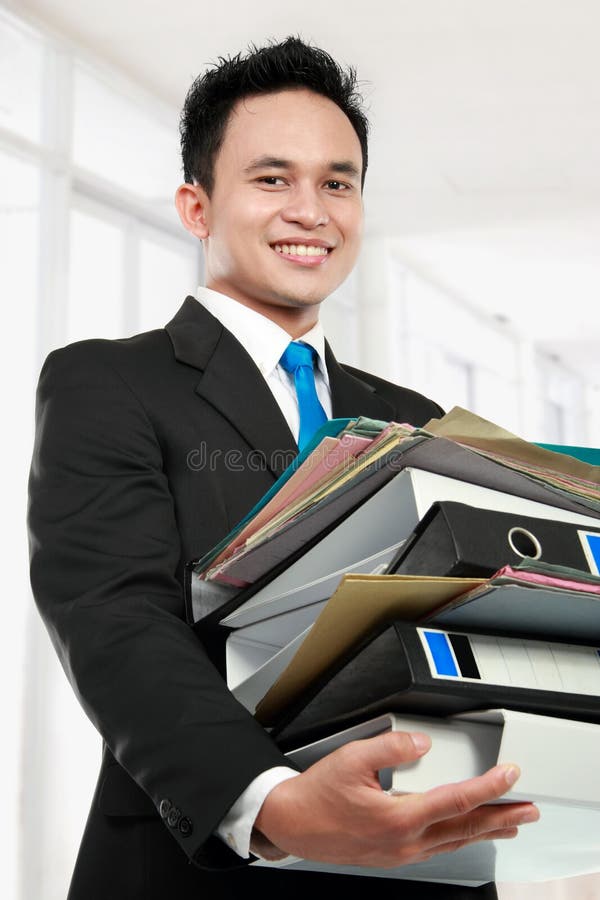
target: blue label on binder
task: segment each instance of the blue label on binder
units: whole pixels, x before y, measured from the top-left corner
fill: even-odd
[[[438,675],[455,676],[459,675],[448,638],[445,633],[432,631],[424,631],[424,636],[426,640]]]
[[[592,573],[600,576],[600,535],[583,531],[579,531],[579,535],[584,547],[585,554]]]

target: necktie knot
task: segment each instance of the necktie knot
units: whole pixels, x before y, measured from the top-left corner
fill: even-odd
[[[298,342],[290,342],[280,359],[280,363],[284,370],[293,375],[300,366],[306,366],[313,369],[316,355],[316,351],[308,345]]]
[[[314,365],[317,355],[316,351],[309,345],[298,342],[290,342],[280,359],[280,364],[284,370],[293,376],[296,392],[300,422],[298,442],[300,450],[309,442],[315,431],[328,419],[318,398],[315,384],[314,371]]]

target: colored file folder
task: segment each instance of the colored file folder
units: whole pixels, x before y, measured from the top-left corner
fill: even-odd
[[[585,590],[585,581],[594,577],[574,570],[566,570],[582,580],[561,584],[529,577],[525,571],[519,575],[517,570],[506,567],[491,579],[476,587],[459,598],[426,615],[427,624],[488,631],[501,630],[504,634],[538,636],[548,639],[568,640],[581,643],[600,640],[600,595],[597,589]],[[547,566],[548,570],[561,568]],[[521,566],[528,566],[527,560]]]

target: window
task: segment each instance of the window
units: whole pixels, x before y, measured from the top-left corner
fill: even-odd
[[[70,212],[69,227],[69,261],[67,326],[66,343],[90,337],[117,338],[124,336],[124,309],[125,301],[123,279],[124,236],[122,227],[91,212],[85,212],[75,208]]]
[[[162,327],[170,320],[187,294],[195,295],[197,287],[200,282],[197,260],[191,257],[187,243],[175,240],[166,241],[155,230],[145,229],[141,234],[139,267],[140,275],[140,303],[138,324],[141,331]]]
[[[3,346],[2,411],[11,438],[4,445],[3,550],[9,562],[3,586],[9,602],[10,638],[0,659],[4,728],[16,738],[6,746],[3,759],[9,808],[0,835],[6,854],[3,878],[4,894],[45,900],[65,895],[93,789],[101,741],[77,703],[34,608],[29,589],[25,527],[28,469],[32,451],[34,390],[43,357],[51,349],[86,337],[123,337],[147,327],[159,327],[172,317],[184,294],[195,291],[199,278],[199,244],[182,230],[173,207],[173,195],[179,181],[177,110],[166,108],[125,79],[107,71],[56,38],[32,28],[0,6],[0,288],[4,302],[6,339]],[[26,850],[34,843],[36,847],[35,866]],[[64,734],[71,738],[66,750]]]
[[[41,95],[42,73],[44,60],[43,45],[40,39],[15,21],[7,19],[0,19],[0,127],[34,142],[41,141],[41,119],[42,99]]]
[[[36,315],[38,287],[39,175],[36,166],[0,151],[0,246],[2,250],[2,264],[0,268],[0,294],[3,298],[5,338],[3,342],[0,396],[5,438],[2,449],[3,474],[2,503],[3,510],[2,551],[6,562],[3,583],[8,623],[0,661],[1,703],[4,728],[12,736],[3,749],[3,765],[6,797],[9,807],[18,810],[20,801],[22,756],[21,727],[24,686],[20,675],[25,669],[27,620],[31,604],[25,536],[26,489],[32,438],[34,385],[36,376]],[[5,852],[6,863],[3,867],[3,890],[8,897],[16,895],[18,847],[18,833],[13,826],[18,817],[15,812],[12,825],[0,826],[0,836]]]
[[[167,116],[160,106],[153,110],[147,99],[143,102],[136,94],[128,96],[84,65],[76,64],[74,70],[73,160],[76,166],[143,200],[177,225],[173,205],[173,193],[180,179],[180,171],[177,116],[173,110]]]

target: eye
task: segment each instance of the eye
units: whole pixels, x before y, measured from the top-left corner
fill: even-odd
[[[260,177],[257,181],[268,186],[278,186],[285,183],[284,179],[279,176],[270,175],[272,176],[264,176]]]
[[[329,180],[326,184],[329,189],[335,192],[341,192],[349,189],[351,187],[347,184],[336,180]]]

